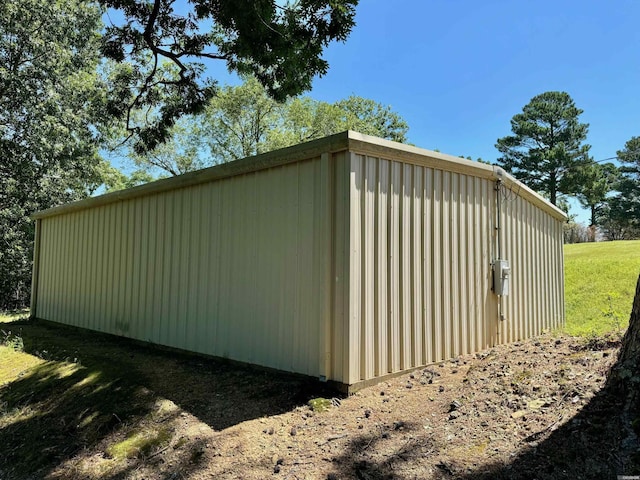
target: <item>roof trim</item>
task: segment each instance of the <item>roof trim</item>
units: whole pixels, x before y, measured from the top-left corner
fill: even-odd
[[[564,212],[556,207],[532,190],[498,167],[471,161],[458,157],[386,140],[352,131],[346,131],[320,139],[192,172],[177,176],[163,179],[132,188],[85,199],[34,213],[31,219],[40,219],[91,208],[144,196],[151,195],[275,167],[310,159],[327,152],[331,153],[348,150],[359,154],[375,156],[453,172],[466,174],[493,180],[500,178],[507,187],[517,188],[517,193],[555,218],[563,221],[567,218]]]
[[[54,207],[34,213],[30,218],[39,219],[96,207],[117,202],[183,188],[208,182],[297,162],[319,156],[323,153],[347,150],[349,141],[348,132],[343,132],[334,135],[254,156],[159,180],[131,188],[84,199]]]
[[[552,204],[546,199],[505,171],[500,167],[420,148],[350,131],[349,132],[349,150],[355,153],[393,159],[428,167],[474,176],[491,180],[501,179],[505,186],[512,189],[519,195],[559,220],[563,221],[567,219],[565,212]]]

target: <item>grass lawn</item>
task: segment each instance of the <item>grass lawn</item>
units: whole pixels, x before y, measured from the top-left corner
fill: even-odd
[[[627,326],[638,276],[640,272],[640,241],[618,241],[614,242],[586,243],[564,246],[565,264],[565,284],[566,332],[572,335],[588,336],[594,334],[598,335]]]
[[[21,373],[44,362],[37,357],[23,352],[24,347],[19,328],[12,328],[11,322],[15,322],[28,317],[28,311],[19,311],[21,312],[0,313],[0,387],[17,379]]]
[[[22,319],[29,318],[29,309],[24,309],[20,310],[5,312],[0,311],[0,324],[4,323],[8,323]]]

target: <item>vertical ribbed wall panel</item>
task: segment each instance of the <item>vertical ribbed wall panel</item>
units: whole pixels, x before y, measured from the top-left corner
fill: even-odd
[[[562,300],[561,223],[519,196],[517,191],[503,189],[500,197],[502,216],[498,231],[495,183],[491,180],[433,168],[363,155],[350,154],[349,201],[350,228],[349,237],[349,360],[348,383],[354,383],[483,349],[495,344],[518,340],[558,326],[562,320]],[[492,291],[491,263],[497,256],[497,235],[501,235],[501,257],[510,261],[511,273],[510,294],[502,299],[503,321],[499,316],[499,299]]]
[[[510,294],[504,298],[505,319],[500,322],[501,342],[517,341],[561,326],[563,319],[562,243],[562,222],[554,218],[532,205],[517,194],[517,190],[506,190],[502,196],[502,206],[503,216],[502,223],[503,257],[509,261],[511,269]]]
[[[319,158],[189,187],[47,218],[41,221],[41,244],[38,290],[38,316],[50,320],[179,348],[311,375],[330,375],[320,363],[327,355],[318,339],[323,334],[328,342],[325,325],[329,318],[331,269],[327,270],[331,248],[331,207],[331,159],[327,157],[322,164]],[[367,333],[373,324],[365,325]]]
[[[502,190],[499,201],[502,213],[498,227],[495,181],[431,163],[427,165],[342,151],[307,160],[40,219],[36,313],[41,318],[184,349],[352,384],[538,334],[544,330],[559,327],[564,317],[562,246],[562,223],[521,196],[516,186]],[[492,291],[491,263],[498,255],[497,234],[501,241],[501,255],[511,265],[510,294],[501,301]]]
[[[352,345],[350,335],[351,316],[350,287],[350,274],[351,270],[350,261],[351,254],[349,241],[350,233],[349,223],[351,214],[350,210],[351,200],[350,196],[352,176],[350,172],[350,161],[345,152],[336,155],[335,164],[333,221],[335,226],[332,241],[333,262],[332,303],[333,308],[332,315],[331,341],[332,347],[331,378],[342,383],[349,383],[349,373],[350,369],[349,358],[354,355],[358,355],[360,350],[359,346],[351,352]]]
[[[388,160],[351,154],[350,233],[350,320],[357,324],[350,331],[350,364],[348,384],[442,360],[486,346],[486,323],[494,310],[489,306],[488,279],[492,245],[489,240],[476,239],[478,235],[491,238],[490,219],[495,205],[490,199],[481,197],[494,193],[488,181],[456,173]]]

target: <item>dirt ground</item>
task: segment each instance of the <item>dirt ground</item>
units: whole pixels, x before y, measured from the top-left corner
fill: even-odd
[[[68,400],[47,409],[31,426],[42,433],[46,421],[55,427],[41,439],[23,434],[29,423],[0,430],[0,444],[14,443],[15,449],[6,450],[5,463],[0,459],[0,479],[27,478],[84,479],[328,479],[447,479],[506,478],[538,479],[615,478],[618,473],[634,474],[631,460],[618,456],[619,446],[616,400],[602,390],[608,371],[617,358],[618,342],[593,341],[549,334],[427,367],[364,389],[347,398],[320,389],[303,379],[238,367],[206,359],[169,353],[101,337],[92,344],[88,339],[75,352],[89,370],[118,359],[118,368],[133,372],[120,408],[103,406],[89,415],[90,406],[75,410]],[[21,441],[49,454],[51,458],[30,473],[10,467],[19,458]],[[118,459],[112,446],[142,432],[159,440],[133,455]],[[35,407],[39,379],[33,376],[23,385],[31,391],[31,397],[21,396],[19,384],[10,393],[0,387],[0,401]],[[39,352],[51,339],[40,326],[24,325],[25,351]],[[119,377],[106,383],[95,395],[117,395]],[[59,389],[61,398],[79,383],[50,385],[48,396]],[[326,409],[313,409],[307,402],[316,397],[327,398]],[[49,344],[48,356],[65,355]],[[73,344],[75,333],[64,335]],[[98,418],[112,418],[90,426]]]

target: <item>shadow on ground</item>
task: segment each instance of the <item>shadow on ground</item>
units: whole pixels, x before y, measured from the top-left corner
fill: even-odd
[[[46,323],[23,320],[6,325],[22,339],[24,352],[37,356],[45,361],[17,380],[0,388],[0,409],[8,420],[0,429],[0,470],[9,478],[41,478],[82,450],[99,450],[101,442],[119,429],[130,429],[156,412],[158,400],[167,399],[218,431],[251,419],[278,414],[294,408],[323,393],[318,384],[304,378],[257,370],[220,361],[156,349],[111,336]],[[190,448],[180,471],[186,473],[197,468],[197,449]],[[136,462],[129,462],[127,469],[100,478],[124,478],[130,469],[136,468]]]
[[[640,445],[636,438],[624,440],[620,396],[607,387],[602,390],[573,418],[565,418],[543,430],[522,438],[518,455],[500,462],[464,463],[449,457],[450,450],[438,435],[426,433],[420,425],[407,425],[405,435],[409,440],[398,450],[390,453],[384,449],[384,440],[395,433],[390,425],[386,431],[373,435],[363,435],[353,439],[343,455],[334,460],[335,479],[354,478],[362,480],[387,480],[408,478],[474,480],[499,480],[614,479],[626,475],[632,476],[640,475]],[[375,453],[379,447],[383,454]]]
[[[0,409],[8,421],[0,425],[0,476],[4,479],[26,479],[47,477],[64,478],[56,468],[84,451],[104,452],[105,439],[121,431],[131,431],[157,413],[159,400],[166,398],[218,431],[248,420],[282,413],[304,404],[313,396],[328,396],[317,385],[299,377],[261,371],[204,358],[146,347],[127,340],[61,326],[23,321],[10,323],[11,330],[22,338],[24,351],[43,359],[42,363],[17,380],[0,388]],[[373,433],[353,437],[345,450],[332,461],[333,478],[367,480],[417,478],[431,479],[615,479],[618,474],[638,475],[640,460],[638,445],[622,445],[619,397],[604,388],[573,419],[566,419],[521,439],[520,454],[492,463],[460,463],[440,436],[414,424],[393,424]],[[192,445],[178,456],[171,470],[181,472],[181,478],[193,477],[203,468],[198,461],[199,445]],[[143,458],[123,462],[121,469],[94,477],[110,480],[125,478],[149,459]],[[406,439],[399,449],[390,452],[384,447],[387,439],[396,435]],[[171,410],[163,420],[177,413]]]
[[[619,426],[616,419],[616,401],[604,392],[585,407],[580,414],[547,436],[542,433],[538,444],[533,438],[523,441],[523,452],[507,462],[479,465],[458,464],[447,457],[447,445],[437,445],[430,435],[421,433],[419,427],[414,430],[415,435],[398,451],[385,455],[383,460],[366,452],[375,450],[377,444],[384,442],[384,438],[378,435],[358,437],[351,442],[345,454],[335,460],[335,478],[352,478],[372,480],[386,480],[408,478],[475,480],[586,479],[616,479],[619,474],[636,475],[640,472],[637,459],[620,457],[617,453],[620,449]],[[405,470],[414,474],[404,474]]]

